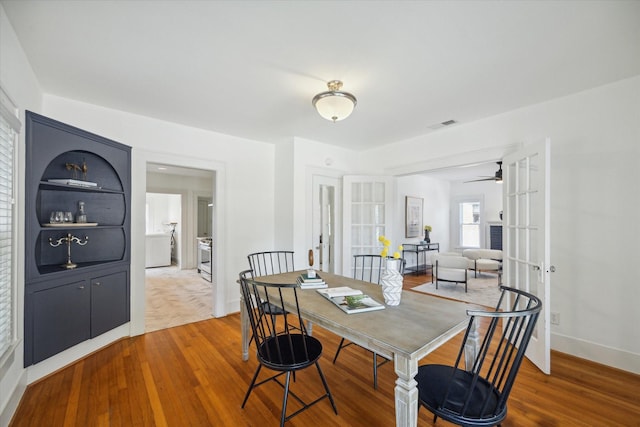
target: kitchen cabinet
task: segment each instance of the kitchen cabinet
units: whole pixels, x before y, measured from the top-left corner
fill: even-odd
[[[130,249],[131,147],[31,112],[26,113],[25,262],[25,366],[36,363],[83,341],[97,336],[129,321],[130,315]],[[86,222],[77,223],[80,204],[86,216]],[[68,211],[70,221],[57,222]]]

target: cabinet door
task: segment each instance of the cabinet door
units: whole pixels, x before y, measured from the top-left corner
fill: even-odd
[[[33,293],[33,358],[36,363],[79,343],[89,338],[90,334],[90,290],[84,280],[71,283]]]
[[[128,271],[119,272],[98,277],[91,280],[91,338],[95,337],[103,333],[129,321],[129,282]]]

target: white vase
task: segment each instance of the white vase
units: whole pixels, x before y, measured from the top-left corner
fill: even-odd
[[[400,304],[403,282],[403,278],[400,272],[400,267],[401,259],[387,259],[385,271],[383,273],[381,279],[381,283],[384,299],[386,305],[395,306]]]

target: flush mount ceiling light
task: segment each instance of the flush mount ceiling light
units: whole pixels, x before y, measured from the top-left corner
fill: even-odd
[[[318,94],[313,98],[312,103],[320,115],[324,118],[334,122],[342,120],[348,117],[352,112],[357,102],[356,98],[351,94],[340,90],[343,84],[340,80],[332,80],[326,84],[329,90]]]

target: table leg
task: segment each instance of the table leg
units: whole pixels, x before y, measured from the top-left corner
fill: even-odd
[[[416,427],[418,415],[418,396],[417,383],[414,378],[418,371],[418,360],[401,356],[394,355],[394,359],[395,371],[398,376],[396,381],[395,394],[396,427]]]
[[[475,318],[470,330],[465,343],[464,351],[465,359],[465,369],[469,371],[473,370],[473,366],[478,355],[480,345],[479,340],[480,335],[479,335],[477,322]]]
[[[248,315],[244,301],[243,297],[241,295],[240,300],[241,329],[242,361],[248,361],[249,357],[248,346],[249,348],[249,322]]]

